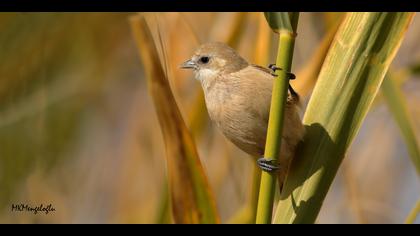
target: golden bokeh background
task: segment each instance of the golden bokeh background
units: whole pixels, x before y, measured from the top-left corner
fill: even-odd
[[[147,87],[142,65],[130,28],[129,19],[134,13],[0,13],[0,223],[170,223],[165,168],[165,150],[159,125]],[[179,70],[177,66],[187,59],[202,41],[224,41],[237,49],[248,61],[263,65],[274,62],[277,48],[276,38],[267,25],[262,13],[147,13],[148,22],[162,33],[164,49],[160,52],[168,71],[171,86],[181,112],[196,141],[199,154],[215,196],[222,223],[228,222],[249,199],[248,194],[252,177],[253,160],[225,139],[208,120],[199,82],[194,80],[190,72]],[[420,183],[399,129],[380,93],[347,154],[320,212],[317,223],[402,223],[420,196]],[[337,24],[344,13],[301,13],[295,49],[293,69],[299,77],[294,82],[306,105],[316,78],[315,68],[322,60]],[[406,72],[420,63],[420,19],[415,17],[392,66],[407,102],[417,138],[420,132],[420,85],[419,74]],[[11,212],[11,204],[53,204],[56,211],[46,215],[42,213]]]

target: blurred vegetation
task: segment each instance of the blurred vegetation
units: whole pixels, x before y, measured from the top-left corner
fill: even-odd
[[[139,223],[172,222],[168,213],[169,205],[166,179],[164,142],[152,101],[147,91],[145,75],[128,20],[134,14],[122,13],[0,13],[0,118],[0,222],[57,223]],[[251,194],[254,161],[227,141],[208,120],[199,83],[192,78],[192,74],[178,69],[178,65],[190,56],[199,43],[216,40],[228,42],[250,61],[263,65],[274,62],[277,50],[277,39],[263,20],[261,13],[156,13],[166,51],[166,62],[169,82],[181,114],[192,134],[211,187],[214,193],[221,222],[247,222],[249,216],[241,219],[239,211],[249,212],[247,206],[253,202]],[[420,184],[405,142],[385,100],[379,96],[370,110],[335,179],[317,220],[318,223],[403,223],[420,197]],[[293,66],[297,79],[292,81],[305,104],[309,98],[327,50],[343,13],[301,13],[299,22]],[[412,122],[411,129],[417,140],[420,132],[420,83],[418,71],[420,52],[418,41],[420,34],[420,20],[415,17],[392,65],[395,79],[406,104],[406,111]],[[33,204],[53,204],[57,211],[46,215],[11,212],[11,204],[21,203]]]

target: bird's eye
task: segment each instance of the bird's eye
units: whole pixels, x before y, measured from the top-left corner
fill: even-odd
[[[210,58],[206,56],[204,56],[200,58],[199,61],[204,64],[208,63]]]

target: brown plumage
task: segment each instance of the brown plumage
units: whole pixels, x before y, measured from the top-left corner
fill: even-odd
[[[196,51],[193,57],[182,65],[182,67],[194,69],[196,79],[201,82],[209,115],[211,119],[228,139],[245,152],[256,157],[262,157],[264,152],[270,107],[273,82],[275,78],[271,73],[270,69],[250,64],[227,45],[222,43],[208,43],[200,46]],[[299,97],[290,87],[286,105],[286,110],[281,144],[279,181],[281,185],[287,172],[287,168],[298,143],[302,138],[304,129],[298,113]]]

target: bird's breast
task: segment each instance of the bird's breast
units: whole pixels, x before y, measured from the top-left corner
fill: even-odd
[[[250,94],[245,92],[239,87],[228,85],[225,85],[229,87],[219,87],[224,85],[223,83],[219,83],[213,88],[205,93],[206,104],[210,118],[214,122],[227,138],[244,151],[252,155],[262,155],[264,147],[267,127],[267,122],[253,104],[250,98]]]

